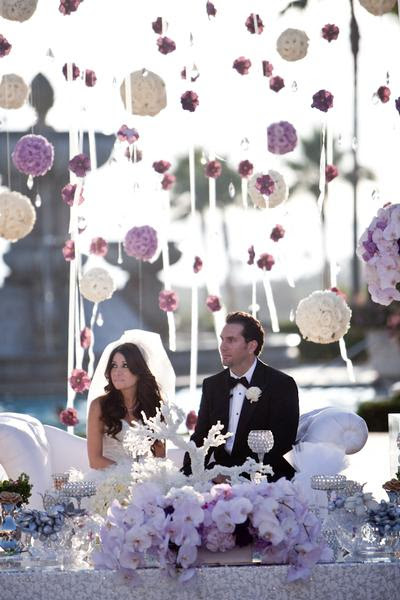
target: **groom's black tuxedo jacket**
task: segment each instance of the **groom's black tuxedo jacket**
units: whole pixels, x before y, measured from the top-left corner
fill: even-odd
[[[264,464],[270,464],[274,471],[273,482],[283,476],[289,478],[293,477],[294,469],[282,456],[292,448],[295,442],[299,416],[298,390],[295,381],[290,376],[270,367],[257,359],[257,363],[250,384],[261,389],[261,394],[258,401],[252,403],[246,398],[244,398],[231,455],[227,453],[223,445],[213,449],[214,459],[209,462],[212,452],[206,457],[206,465],[212,466],[212,462],[226,466],[241,465],[250,456],[257,460],[257,456],[251,451],[247,443],[248,433],[252,430],[271,430],[274,436],[274,447],[264,458]],[[210,429],[219,420],[224,426],[222,433],[228,433],[230,399],[231,391],[229,387],[229,368],[204,380],[203,384],[202,395],[196,428],[191,438],[198,447],[202,446]],[[190,459],[186,454],[183,469],[186,475],[190,473]]]

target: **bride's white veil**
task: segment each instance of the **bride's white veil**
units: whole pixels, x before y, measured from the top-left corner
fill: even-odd
[[[87,410],[94,399],[105,394],[104,389],[108,382],[105,376],[105,371],[110,354],[114,348],[124,343],[133,343],[139,348],[150,370],[154,376],[159,386],[162,398],[165,402],[169,402],[173,401],[175,392],[175,372],[164,348],[159,334],[138,329],[134,329],[125,331],[121,338],[107,345],[101,356],[92,379],[88,394],[87,403]]]

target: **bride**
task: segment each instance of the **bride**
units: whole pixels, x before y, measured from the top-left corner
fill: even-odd
[[[148,417],[153,417],[163,401],[166,401],[173,390],[175,376],[171,365],[158,334],[139,330],[129,330],[118,341],[108,345],[104,351],[96,370],[89,393],[88,402],[87,437],[87,448],[90,467],[96,470],[106,470],[113,465],[121,465],[132,461],[123,446],[123,439],[133,421],[142,421],[142,412]],[[152,445],[152,451],[155,457],[165,457],[165,444],[161,439]]]

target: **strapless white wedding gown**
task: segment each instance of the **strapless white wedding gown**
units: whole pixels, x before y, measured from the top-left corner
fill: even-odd
[[[103,455],[104,457],[114,461],[118,464],[127,462],[132,463],[132,459],[129,455],[125,449],[123,445],[123,440],[126,433],[130,430],[130,426],[125,420],[121,420],[122,426],[121,430],[115,437],[105,434],[103,437]]]

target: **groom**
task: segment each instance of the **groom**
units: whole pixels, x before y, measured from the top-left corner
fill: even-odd
[[[198,418],[195,430],[191,438],[198,447],[202,446],[210,428],[219,421],[224,425],[222,433],[234,433],[225,444],[211,450],[206,457],[206,466],[211,468],[215,464],[227,466],[242,465],[248,457],[258,458],[247,445],[248,434],[252,430],[271,430],[274,437],[274,446],[264,459],[264,464],[270,464],[275,474],[269,480],[276,481],[281,477],[292,478],[295,471],[283,457],[292,447],[295,442],[299,416],[298,393],[295,381],[289,376],[266,365],[258,359],[264,340],[264,331],[259,321],[244,312],[234,312],[227,315],[225,325],[221,333],[220,351],[223,365],[228,368],[204,380]],[[187,476],[191,471],[189,455],[185,455],[183,470]],[[253,395],[247,399],[246,395],[248,387],[257,387]]]

